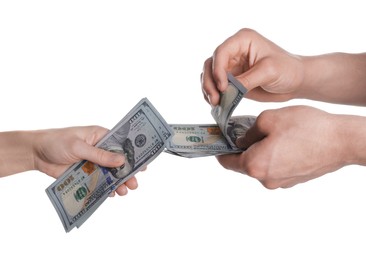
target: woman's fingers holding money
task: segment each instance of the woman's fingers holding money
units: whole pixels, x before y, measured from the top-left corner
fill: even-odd
[[[116,191],[111,193],[110,196],[110,197],[114,197],[116,192],[119,196],[123,196],[128,194],[128,190],[133,190],[137,189],[138,185],[138,183],[136,177],[132,177],[124,183],[119,186],[116,190]]]
[[[127,186],[126,188],[126,184],[123,184],[121,185],[117,188],[115,192],[120,196],[122,196],[127,195],[128,191]]]
[[[138,183],[136,178],[135,176],[131,178],[124,184],[131,190],[133,190],[137,188],[138,187]]]

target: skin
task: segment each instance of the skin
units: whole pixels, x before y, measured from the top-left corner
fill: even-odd
[[[287,188],[321,176],[351,164],[361,164],[365,165],[366,159],[364,155],[366,144],[361,142],[359,138],[366,138],[366,134],[360,129],[365,129],[366,121],[364,117],[355,116],[330,114],[314,108],[305,106],[294,106],[273,110],[268,110],[260,114],[254,126],[243,137],[238,139],[237,146],[249,149],[241,154],[219,156],[218,160],[225,168],[246,174],[258,180],[268,189]]]
[[[227,88],[227,72],[231,72],[249,91],[246,98],[264,102],[279,102],[297,98],[303,98],[334,103],[366,106],[366,53],[355,54],[339,53],[333,53],[316,56],[302,56],[289,53],[255,31],[250,29],[242,29],[219,45],[213,55],[205,61],[203,71],[201,75],[202,89],[205,99],[212,105],[217,105],[219,101],[219,93]],[[359,140],[366,140],[366,134],[361,130],[366,128],[366,118],[352,115],[334,115],[314,108],[302,106],[297,106],[265,111],[258,117],[255,125],[243,136],[238,139],[238,146],[248,148],[245,152],[239,154],[220,156],[216,157],[221,165],[228,169],[247,174],[259,180],[265,187],[270,189],[291,187],[295,185],[321,176],[350,164],[366,165],[366,159],[364,154],[366,143]]]
[[[68,168],[73,164],[84,159],[106,167],[118,167],[125,163],[125,158],[120,154],[110,152],[94,147],[94,146],[109,130],[99,126],[87,126],[85,127],[76,127],[31,131],[13,131],[0,133],[0,177],[3,177],[22,172],[33,170],[40,171],[52,177],[57,178]],[[129,189],[136,189],[138,185],[135,176],[123,184],[118,187],[116,191],[117,195],[126,195]]]

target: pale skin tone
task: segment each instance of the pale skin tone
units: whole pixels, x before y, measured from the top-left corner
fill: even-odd
[[[84,127],[76,127],[53,129],[30,131],[12,131],[0,133],[0,177],[3,177],[22,172],[36,170],[44,173],[54,178],[58,178],[63,172],[73,164],[81,160],[87,160],[106,167],[118,167],[125,163],[125,158],[120,154],[109,152],[93,146],[109,131],[101,126],[86,126]],[[120,185],[115,192],[119,195],[126,195],[129,189],[136,189],[138,185],[136,178],[134,176],[124,184]]]
[[[219,91],[225,91],[227,84],[227,72],[231,72],[249,91],[245,98],[266,102],[279,102],[297,98],[309,99],[333,103],[366,106],[366,53],[355,54],[339,53],[333,53],[316,56],[302,56],[289,53],[255,31],[248,29],[242,29],[219,45],[213,55],[206,60],[201,78],[204,97],[212,105],[217,105],[219,100]],[[218,161],[225,168],[246,174],[257,179],[266,187],[270,189],[291,187],[295,185],[321,176],[350,164],[366,165],[366,117],[330,114],[312,107],[300,106],[295,106],[274,110],[268,110],[260,114],[254,126],[243,136],[238,139],[237,145],[248,149],[240,154],[217,156]]]

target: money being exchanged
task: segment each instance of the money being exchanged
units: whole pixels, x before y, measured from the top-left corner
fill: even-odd
[[[211,113],[217,124],[206,124],[198,125],[180,124],[168,125],[164,119],[148,100],[144,98],[104,137],[97,143],[96,147],[123,154],[126,158],[125,164],[117,168],[106,168],[84,160],[71,166],[66,172],[47,188],[46,192],[54,206],[62,222],[66,232],[82,225],[108,197],[117,187],[125,182],[157,157],[163,151],[171,154],[190,158],[242,152],[235,144],[236,139],[241,136],[254,124],[256,117],[252,116],[231,117],[232,113],[240,102],[247,90],[232,75],[228,73],[228,89],[221,94],[219,104],[212,108]]]
[[[170,125],[174,131],[174,135],[172,139],[168,140],[165,152],[171,154],[189,158],[193,158],[242,152],[243,150],[239,148],[235,145],[236,140],[239,136],[243,136],[248,129],[255,123],[256,116],[247,116],[231,117],[232,113],[241,101],[247,90],[230,72],[228,75],[228,88],[220,94],[220,103],[212,108],[211,113],[217,124],[204,124],[200,125],[194,124],[174,124]]]
[[[98,142],[96,146],[110,151],[124,154],[126,160],[125,164],[118,168],[106,168],[87,161],[82,161],[73,165],[59,178],[46,189],[46,191],[58,214],[64,226],[66,233],[75,227],[80,227],[107,198],[117,187],[125,182],[158,156],[164,150],[166,142],[172,137],[173,133],[170,127],[159,113],[153,106],[148,99],[144,98],[103,138]]]

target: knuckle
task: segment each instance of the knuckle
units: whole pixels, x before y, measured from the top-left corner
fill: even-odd
[[[97,157],[101,160],[105,158],[106,151],[102,150],[103,149],[98,149],[97,152]]]
[[[262,185],[266,188],[271,190],[275,189],[280,188],[280,186],[279,182],[270,178],[270,173],[264,168],[264,164],[259,162],[260,163],[252,163],[247,166],[247,175],[260,181]]]
[[[280,186],[278,182],[274,181],[269,181],[265,180],[267,181],[261,181],[262,185],[266,188],[270,190],[274,190],[280,188]]]
[[[108,160],[106,160],[107,154],[107,152],[101,149],[98,149],[96,155],[97,160],[102,163],[104,163]]]
[[[238,34],[242,34],[247,36],[256,34],[258,33],[254,30],[250,28],[243,28],[239,30],[238,33]]]
[[[273,122],[274,112],[274,110],[265,110],[260,113],[256,120],[256,123],[259,129],[265,129],[270,128]]]
[[[223,58],[225,59],[227,56],[229,48],[230,50],[230,45],[231,45],[230,41],[231,37],[224,42],[218,46],[216,48],[214,51],[210,61],[210,66],[214,67],[216,67],[211,65],[216,63],[214,62]]]
[[[108,131],[109,130],[105,128],[100,126],[94,125],[90,126],[87,126],[88,134],[86,137],[86,138],[85,142],[91,145],[95,145]]]
[[[213,56],[212,57],[217,57],[222,52],[223,48],[223,44],[219,44],[221,45],[218,45],[215,49],[213,53]],[[211,59],[212,62],[212,58]]]
[[[261,38],[261,35],[256,31],[250,28],[242,28],[232,37],[235,38],[239,38],[239,40],[243,40],[256,41]]]
[[[247,175],[258,180],[264,180],[267,176],[267,172],[264,170],[263,163],[257,160],[252,160],[252,161],[246,164],[246,166],[243,165],[242,168],[246,167],[246,171]]]
[[[204,63],[204,70],[207,69],[208,69],[212,66],[212,62],[213,58],[211,57],[207,59],[206,59]]]

